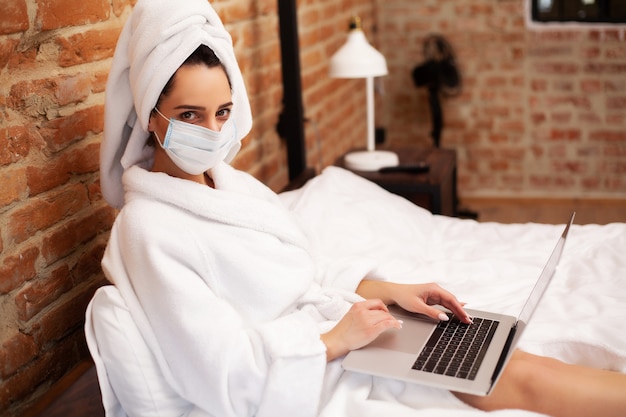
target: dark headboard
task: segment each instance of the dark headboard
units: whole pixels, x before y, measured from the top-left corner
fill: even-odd
[[[304,131],[304,112],[302,98],[301,73],[300,67],[296,0],[278,0],[282,70],[283,94],[283,108],[276,128],[278,135],[286,141],[288,162],[289,180],[292,181],[300,176],[306,169],[306,153]]]

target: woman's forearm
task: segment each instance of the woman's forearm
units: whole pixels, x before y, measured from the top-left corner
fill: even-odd
[[[357,294],[366,299],[380,299],[384,303],[388,305],[394,303],[394,300],[392,295],[394,283],[382,281],[370,280],[365,279],[361,281],[356,290]]]

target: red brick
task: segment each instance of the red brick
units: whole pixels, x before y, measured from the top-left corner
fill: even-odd
[[[69,173],[76,174],[82,174],[98,172],[99,166],[99,155],[100,143],[89,143],[84,146],[74,149],[64,155],[66,168]]]
[[[79,183],[77,184],[71,184],[42,198],[32,198],[13,212],[8,215],[9,222],[8,222],[6,238],[8,242],[21,243],[38,232],[43,231],[66,218],[75,214],[89,205],[89,200],[85,186]]]
[[[508,142],[508,136],[504,133],[490,133],[488,139],[490,143],[504,143]]]
[[[37,3],[38,7],[36,20],[39,24],[42,31],[51,30],[69,26],[76,26],[103,21],[108,19],[110,14],[110,3],[106,0],[94,0],[90,1],[76,0],[39,0]]]
[[[570,92],[574,90],[574,84],[572,81],[566,80],[557,80],[553,82],[553,88],[555,91],[562,92]]]
[[[70,178],[70,174],[67,169],[65,157],[64,159],[62,155],[47,160],[43,166],[32,165],[26,168],[26,172],[25,179],[28,185],[29,195],[34,196],[40,193],[50,190],[67,182]]]
[[[595,113],[587,112],[583,112],[578,115],[578,121],[588,126],[594,124],[592,125],[597,125],[602,124],[602,117],[599,115]]]
[[[115,48],[120,32],[120,28],[113,28],[102,30],[94,30],[69,36],[68,38],[58,38],[57,42],[61,48],[58,61],[61,67],[65,67],[102,60],[113,56]]]
[[[73,149],[56,157],[51,158],[42,166],[31,166],[27,167],[26,172],[28,187],[31,197],[64,184],[70,179],[72,175],[79,174],[94,173],[98,171],[99,148],[99,143],[90,143]]]
[[[570,63],[562,62],[556,63],[536,62],[532,64],[534,72],[540,73],[556,75],[572,75],[577,74],[580,70],[579,65],[575,63]]]
[[[119,17],[122,13],[126,6],[133,5],[136,3],[136,0],[112,0],[112,6],[114,14]]]
[[[608,97],[606,100],[606,106],[609,111],[618,110],[626,110],[626,96],[620,96],[616,97]]]
[[[563,176],[562,176],[556,175],[553,183],[555,187],[556,188],[560,190],[564,189],[568,189],[574,186],[575,184],[575,180],[571,175]]]
[[[89,74],[82,73],[74,75],[68,76],[63,76],[55,78],[55,90],[54,92],[56,100],[59,106],[64,106],[70,104],[74,104],[82,102],[88,97],[91,92],[91,77]]]
[[[561,125],[564,124],[570,124],[570,123],[572,119],[572,113],[567,111],[563,112],[553,112],[550,116],[550,120],[555,124]]]
[[[572,161],[564,160],[560,161],[559,160],[551,162],[555,171],[559,173],[566,172],[576,174],[585,173],[589,170],[587,166],[584,162],[578,161]]]
[[[0,184],[3,184],[0,188],[0,208],[21,199],[26,193],[27,184],[25,170],[22,168],[17,168],[13,169],[9,168],[0,169]]]
[[[102,132],[104,121],[104,113],[103,106],[94,106],[74,113],[44,122],[42,126],[41,133],[43,138],[47,143],[50,150],[56,152],[79,140],[83,139],[89,132],[96,133]]]
[[[504,132],[510,135],[514,133],[520,134],[525,132],[525,126],[523,122],[516,120],[511,120],[507,121],[503,121],[498,124],[499,128]]]
[[[550,139],[558,141],[560,140],[571,141],[579,141],[581,138],[581,131],[577,129],[552,129],[550,135]]]
[[[92,276],[97,275],[103,279],[103,274],[101,266],[101,261],[107,244],[103,242],[88,250],[81,254],[76,264],[72,269],[70,274],[74,285],[77,286],[84,282]]]
[[[596,147],[581,147],[576,150],[576,155],[584,159],[590,157],[595,157],[599,155],[600,154],[600,150]]]
[[[530,117],[531,117],[532,122],[535,126],[544,122],[547,120],[545,113],[532,113]]]
[[[62,339],[74,330],[81,329],[84,324],[85,314],[86,308],[94,293],[94,288],[90,286],[81,288],[80,292],[74,291],[71,297],[65,297],[52,305],[52,306],[41,313],[32,327],[33,337],[36,344],[41,345],[53,341]]]
[[[604,81],[604,86],[607,92],[625,92],[626,90],[626,82],[623,80],[608,80]]]
[[[601,179],[597,176],[592,176],[594,177],[583,177],[580,181],[581,186],[586,190],[595,190],[599,188],[601,183]]]
[[[626,182],[623,175],[621,176],[606,178],[604,184],[604,188],[608,191],[614,193],[622,193],[626,192]]]
[[[547,155],[550,159],[563,158],[567,156],[568,152],[568,148],[567,144],[555,144],[550,146],[547,150]]]
[[[97,72],[93,74],[92,79],[92,83],[91,90],[92,88],[92,93],[97,93],[105,91],[106,84],[108,76],[108,71],[103,71],[101,72]]]
[[[626,48],[622,45],[616,45],[610,48],[607,48],[605,55],[608,59],[612,59],[623,60],[626,58]]]
[[[604,74],[622,74],[626,73],[626,63],[594,63],[596,62],[586,64],[583,70],[585,73],[597,75]]]
[[[39,79],[37,80],[21,81],[11,86],[8,102],[7,103],[10,108],[20,112],[28,116],[35,117],[46,114],[47,110],[52,107],[56,107],[58,103],[54,96],[55,84],[54,79]]]
[[[27,115],[32,116],[46,115],[49,109],[70,104],[75,104],[84,101],[89,95],[91,91],[91,76],[88,74],[78,74],[70,76],[63,76],[19,82],[12,86],[8,103],[11,108],[20,111],[24,111]]]
[[[230,2],[226,3],[223,3],[223,7],[220,7],[219,10],[216,9],[222,20],[226,25],[231,22],[234,22],[251,19],[255,16],[255,4],[248,2]]]
[[[29,24],[26,1],[24,0],[3,0],[2,9],[2,13],[0,13],[0,35],[2,35],[25,31],[29,28]]]
[[[88,193],[90,201],[94,202],[101,201],[103,200],[101,188],[99,178],[95,178],[93,182],[87,184],[88,189]]]
[[[529,47],[528,53],[528,57],[533,58],[553,58],[556,56],[570,56],[572,52],[572,46],[570,45],[556,44],[550,45],[534,44]]]
[[[0,380],[5,379],[16,372],[16,370],[30,361],[37,355],[37,348],[32,337],[16,331],[0,346]]]
[[[591,46],[593,47],[583,48],[581,51],[581,57],[585,59],[586,60],[592,59],[596,59],[600,58],[601,54],[601,49],[597,46]]]
[[[609,160],[602,163],[601,171],[610,174],[615,174],[616,177],[619,177],[626,173],[626,163],[621,161]]]
[[[40,137],[34,127],[27,123],[15,126],[11,126],[6,129],[0,129],[0,165],[5,165],[19,161],[28,155],[32,146],[40,143]]]
[[[0,42],[0,69],[1,69],[8,65],[9,61],[14,54],[17,46],[20,41],[12,39],[8,39]]]
[[[540,41],[545,42],[549,41],[562,42],[580,42],[583,34],[580,32],[563,30],[563,31],[554,30],[552,31],[535,31],[528,33],[531,35],[530,39],[533,44]]]
[[[23,322],[27,322],[46,307],[54,302],[63,294],[69,291],[72,287],[71,277],[67,265],[63,265],[51,273],[46,277],[41,277],[26,284],[17,294],[15,298],[15,302],[17,309],[18,319]]]
[[[20,286],[25,282],[35,277],[37,273],[36,262],[39,255],[39,249],[35,247],[30,248],[23,250],[19,254],[15,255],[7,256],[0,265],[0,277],[3,277],[0,281],[0,295],[5,294]]]
[[[520,174],[516,175],[503,175],[502,180],[503,180],[503,184],[509,189],[516,190],[520,190],[523,188],[524,182],[524,176]]]
[[[535,158],[538,158],[544,155],[546,151],[544,147],[542,146],[532,146],[530,149],[532,153]]]
[[[590,101],[588,97],[580,96],[564,96],[560,97],[547,97],[546,104],[549,108],[553,108],[557,106],[572,106],[576,108],[589,109],[592,107]]]
[[[50,232],[43,240],[42,247],[42,253],[47,265],[51,264],[62,257],[66,256],[72,252],[81,245],[97,236],[98,234],[110,229],[114,219],[109,208],[104,207],[81,219],[68,222],[63,224],[55,230]]]
[[[5,416],[4,410],[9,410],[8,415],[16,417],[23,415],[23,413],[26,403],[25,399],[43,383],[49,381],[48,385],[57,380],[73,366],[80,359],[77,354],[77,338],[74,336],[63,341],[55,346],[53,350],[41,352],[33,361],[20,368],[19,372],[14,374],[5,380],[0,381],[0,408]]]
[[[600,130],[590,132],[589,139],[593,141],[619,142],[626,142],[626,132],[622,131],[612,131],[608,130],[604,131]]]
[[[626,116],[623,112],[620,112],[612,114],[607,114],[605,117],[606,122],[609,127],[614,126],[626,126]]]
[[[552,176],[548,175],[531,175],[530,178],[530,185],[534,187],[537,187],[541,189],[548,188],[553,184],[553,180]]]
[[[509,168],[509,162],[506,160],[491,160],[489,164],[489,167],[491,171],[507,171]]]
[[[38,44],[33,45],[29,45],[25,49],[23,44],[16,44],[14,49],[8,59],[7,66],[9,70],[18,71],[34,70],[41,67],[41,62],[37,62]]]

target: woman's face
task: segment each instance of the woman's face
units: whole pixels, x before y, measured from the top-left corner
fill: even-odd
[[[177,71],[173,80],[173,86],[168,95],[161,98],[158,109],[167,119],[172,118],[185,122],[202,126],[215,131],[220,131],[222,126],[230,116],[233,104],[231,91],[227,76],[221,66],[209,67],[200,64],[182,66]],[[159,138],[163,138],[170,122],[154,112],[150,118],[149,131],[156,131]]]
[[[199,125],[214,131],[220,131],[223,125],[230,117],[233,104],[230,85],[224,69],[220,66],[208,67],[199,63],[198,65],[187,65],[180,67],[174,75],[172,87],[167,95],[161,97],[158,108],[164,117],[155,112],[151,114],[148,127],[150,132],[154,132],[161,142],[165,137],[171,118],[193,124]],[[170,159],[161,146],[155,146],[152,171],[163,172],[172,176],[210,185],[205,175],[191,175],[182,170]]]

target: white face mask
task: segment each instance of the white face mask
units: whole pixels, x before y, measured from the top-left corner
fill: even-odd
[[[180,121],[172,118],[168,119],[155,107],[156,112],[162,117],[170,122],[163,143],[154,131],[157,141],[176,165],[182,170],[191,175],[198,175],[217,165],[221,161],[230,162],[239,150],[241,146],[236,137],[236,126],[230,117],[223,125],[219,132],[200,126]]]

